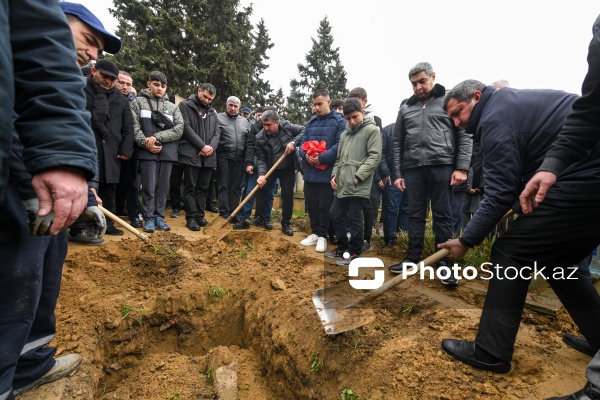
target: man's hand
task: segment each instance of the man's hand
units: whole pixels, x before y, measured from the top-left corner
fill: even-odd
[[[480,193],[480,189],[478,188],[472,188],[468,190],[468,194],[474,195],[475,194]]]
[[[86,208],[81,216],[86,226],[85,228],[87,236],[92,239],[97,239],[103,236],[105,232],[107,227],[106,220],[105,216],[98,206],[91,206]]]
[[[257,178],[257,183],[261,189],[262,188],[263,188],[266,183],[266,180],[264,176],[262,175]]]
[[[320,165],[320,162],[317,155],[314,157],[312,157],[307,154],[305,156],[306,161],[311,165]]]
[[[288,143],[285,150],[285,154],[289,154],[294,152],[296,149],[295,145],[291,142],[289,143]]]
[[[205,145],[201,150],[201,155],[207,157],[213,154],[214,150],[210,145]]]
[[[338,188],[338,186],[335,179],[335,176],[332,176],[330,183],[331,183],[331,186],[333,190],[337,190]]]
[[[123,160],[129,160],[129,157],[121,155],[118,155],[117,158]]]
[[[379,181],[378,184],[379,188],[383,189],[385,185],[391,186],[391,177],[389,176]]]
[[[451,185],[454,186],[459,185],[467,181],[467,174],[464,172],[460,170],[455,170],[452,175],[451,178]]]
[[[406,188],[405,183],[403,178],[399,178],[394,181],[394,184],[399,190],[404,191]]]
[[[82,212],[87,202],[87,194],[88,186],[83,174],[79,169],[70,167],[59,167],[42,172],[33,176],[32,183],[39,200],[39,208],[38,215],[43,218],[54,211],[54,217],[52,225],[50,228],[50,234],[55,235],[72,224]]]
[[[157,142],[157,138],[153,136],[149,136],[151,137],[146,138],[145,145],[146,147],[150,152],[155,154],[160,152],[162,150],[162,146],[156,146],[155,143]]]
[[[34,198],[23,200],[23,203],[27,212],[28,220],[28,225],[31,236],[41,236],[50,234],[50,228],[52,224],[52,220],[54,216],[54,212],[50,212],[47,216],[41,216],[38,214],[39,210],[39,202],[38,198],[34,197]]]
[[[555,184],[557,177],[554,173],[546,171],[541,171],[537,173],[530,179],[525,188],[519,197],[521,207],[524,214],[528,214],[544,200],[548,190]]]
[[[462,245],[459,239],[451,239],[446,242],[438,244],[438,248],[442,249],[446,249],[450,251],[448,257],[452,259],[459,259],[463,257],[467,253],[469,249],[468,247]]]
[[[254,174],[253,173],[253,166],[247,166],[246,169],[246,173],[250,175]]]

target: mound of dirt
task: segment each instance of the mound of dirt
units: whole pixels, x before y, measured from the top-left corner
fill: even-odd
[[[350,399],[536,399],[573,392],[585,383],[583,372],[589,358],[566,347],[560,340],[563,332],[576,332],[568,315],[548,316],[527,311],[518,337],[512,371],[505,375],[492,374],[457,363],[440,350],[441,339],[449,337],[472,339],[476,332],[483,294],[462,285],[450,292],[437,281],[408,280],[373,302],[374,322],[335,336],[326,335],[311,299],[316,289],[346,279],[347,268],[335,266],[312,249],[298,245],[304,235],[286,236],[277,230],[219,231],[222,238],[186,230],[181,218],[172,223],[173,231],[154,233],[147,244],[129,235],[112,239],[99,248],[72,246],[64,269],[62,290],[57,311],[58,328],[55,342],[59,355],[78,351],[85,362],[71,377],[41,387],[22,399],[193,399],[228,398],[219,388],[227,371],[239,399],[339,399],[344,390]],[[401,249],[379,249],[376,245],[372,255],[381,257],[387,265],[400,257]]]

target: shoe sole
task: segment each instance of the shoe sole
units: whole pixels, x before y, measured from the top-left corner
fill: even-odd
[[[341,266],[349,266],[351,262],[350,260],[338,260],[337,262],[336,260],[336,265]]]
[[[98,246],[103,244],[104,242],[103,238],[102,240],[98,242],[90,242],[75,240],[69,239],[68,242],[71,243],[76,243],[91,246]]]

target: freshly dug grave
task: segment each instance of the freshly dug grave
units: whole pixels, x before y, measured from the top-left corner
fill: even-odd
[[[101,247],[72,246],[65,265],[62,290],[57,311],[58,330],[55,342],[59,355],[77,351],[85,362],[72,377],[39,388],[21,399],[188,399],[219,398],[214,380],[218,367],[233,364],[237,372],[237,396],[241,399],[340,399],[344,390],[350,399],[538,399],[572,392],[585,384],[584,370],[590,358],[566,347],[560,340],[564,332],[577,332],[565,312],[553,317],[527,311],[518,337],[512,371],[505,375],[490,374],[453,361],[439,347],[443,337],[473,339],[476,331],[483,295],[462,285],[454,291],[445,290],[439,282],[411,279],[387,293],[373,304],[377,319],[370,325],[332,337],[326,335],[310,298],[316,289],[324,286],[324,265],[328,284],[345,278],[346,269],[324,261],[323,255],[298,245],[304,235],[298,233],[290,239],[277,230],[269,232],[254,228],[248,231],[232,231],[220,241],[209,235],[185,230],[183,220],[171,221],[173,231],[154,233],[147,244],[128,234],[121,238],[111,238]],[[372,255],[381,257],[387,265],[400,257],[400,249],[379,249],[376,245]],[[349,397],[349,389],[359,397]]]

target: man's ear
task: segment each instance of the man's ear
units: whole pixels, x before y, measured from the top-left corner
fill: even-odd
[[[480,91],[475,91],[473,95],[473,100],[474,98],[475,102],[478,102],[482,94]]]
[[[147,87],[150,88],[151,86],[151,81],[147,81]]]
[[[435,72],[432,72],[431,78],[433,79],[431,80],[435,80]]]

